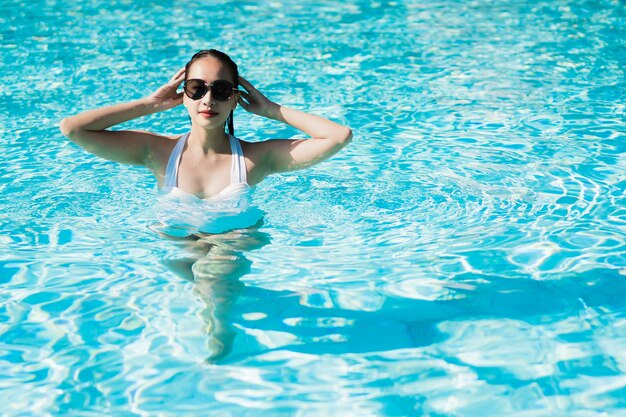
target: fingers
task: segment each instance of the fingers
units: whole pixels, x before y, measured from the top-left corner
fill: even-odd
[[[182,68],[178,70],[172,78],[173,79],[179,78],[180,77],[184,75],[185,71],[185,69],[187,68],[183,67]]]
[[[254,86],[252,86],[252,84],[244,78],[240,76],[238,78],[239,84],[243,86],[246,90],[250,91],[250,92],[255,90]]]
[[[250,94],[244,91],[240,91],[239,96],[239,100],[245,99],[246,102],[250,102]]]
[[[176,107],[183,104],[183,93],[179,93],[174,101],[175,105],[174,107]]]
[[[167,104],[167,108],[173,108],[178,106],[182,104],[183,102],[183,93],[179,93],[175,95],[177,96],[172,97],[171,101]]]
[[[244,91],[240,91],[238,101],[240,103],[244,103],[248,105],[250,104],[251,100],[250,93],[248,93]]]
[[[238,99],[238,103],[245,109],[247,110],[249,105],[249,102],[245,101],[243,97],[239,97]]]
[[[178,86],[184,80],[185,72],[185,67],[182,67],[182,68],[178,70],[170,80],[169,83],[170,84]]]
[[[244,92],[242,92],[238,98],[238,102],[246,111],[250,111],[251,107],[254,103],[251,103],[249,96],[249,95]]]

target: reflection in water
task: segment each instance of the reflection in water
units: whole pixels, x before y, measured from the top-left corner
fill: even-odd
[[[195,284],[194,294],[199,295],[207,307],[200,313],[206,324],[206,329],[208,336],[208,345],[210,353],[207,361],[214,362],[226,356],[231,349],[235,333],[230,324],[228,317],[232,307],[243,290],[244,286],[239,279],[250,271],[251,261],[245,257],[245,252],[263,247],[270,242],[269,234],[259,231],[259,225],[246,229],[242,229],[216,235],[194,235],[178,240],[177,244],[187,252],[187,257],[162,261],[171,271]]]

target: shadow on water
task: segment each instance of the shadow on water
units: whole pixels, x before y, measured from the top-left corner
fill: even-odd
[[[201,315],[206,324],[209,352],[206,362],[233,363],[271,350],[284,349],[296,352],[318,354],[369,353],[437,345],[451,336],[440,330],[440,323],[449,322],[509,319],[539,325],[575,317],[585,317],[591,309],[626,315],[626,309],[620,295],[626,292],[626,281],[619,279],[618,272],[604,269],[590,271],[554,281],[538,281],[530,279],[510,279],[495,276],[475,277],[456,277],[461,280],[481,278],[482,283],[452,290],[446,298],[432,300],[404,298],[379,292],[380,302],[378,308],[370,311],[356,305],[345,309],[345,295],[340,288],[330,289],[322,295],[319,289],[306,294],[292,291],[277,291],[243,285],[240,279],[250,272],[252,262],[244,255],[249,251],[262,248],[270,242],[270,235],[259,230],[258,226],[217,235],[192,236],[174,242],[186,251],[186,257],[162,261],[168,268],[179,276],[194,283],[194,293],[206,304]],[[236,333],[249,340],[246,346],[238,346],[234,341]],[[317,297],[325,302],[310,303]]]
[[[207,362],[234,363],[270,351],[279,349],[315,354],[369,353],[438,345],[452,336],[440,327],[442,323],[508,319],[539,326],[577,317],[583,320],[595,311],[601,311],[603,315],[626,315],[625,304],[619,294],[626,292],[626,283],[616,270],[596,269],[557,280],[541,281],[520,278],[513,279],[497,276],[456,276],[459,282],[481,282],[473,285],[452,287],[444,298],[426,300],[392,295],[370,288],[380,300],[375,308],[363,307],[356,301],[346,308],[346,292],[340,288],[312,289],[308,292],[277,291],[243,285],[240,279],[250,272],[252,263],[245,255],[270,243],[270,234],[260,231],[258,226],[217,235],[198,235],[174,241],[187,253],[183,258],[162,260],[164,264],[177,275],[194,283],[194,293],[206,304],[201,314],[206,326],[209,351]],[[234,342],[236,333],[240,335],[241,346]],[[589,333],[570,336],[585,339]],[[569,337],[566,332],[561,338]]]
[[[162,261],[172,272],[184,279],[194,283],[194,293],[201,298],[205,305],[201,315],[206,325],[209,351],[207,362],[215,362],[226,356],[230,352],[235,337],[235,333],[229,321],[230,311],[245,287],[239,279],[250,272],[252,262],[244,254],[249,251],[261,248],[270,242],[270,235],[259,230],[259,225],[250,228],[238,230],[216,235],[194,235],[176,240],[176,244],[186,251],[187,256],[176,259],[166,259]]]
[[[342,307],[340,290],[327,292],[325,305],[313,306],[303,304],[303,294],[287,291],[275,291],[254,287],[246,287],[233,312],[232,325],[264,343],[254,343],[251,349],[239,349],[226,359],[230,363],[276,349],[313,354],[336,354],[369,353],[438,345],[452,336],[443,331],[440,325],[447,322],[469,322],[487,320],[510,320],[532,326],[541,326],[572,319],[587,321],[590,314],[625,315],[626,311],[625,303],[618,295],[626,291],[626,280],[617,280],[617,271],[595,270],[557,281],[536,281],[529,279],[513,280],[490,276],[490,281],[467,290],[458,290],[454,296],[439,300],[419,300],[381,294],[382,302],[376,311]],[[591,338],[591,333],[584,335],[573,334],[572,337]],[[558,338],[568,338],[569,331],[565,330]],[[593,320],[587,324],[594,327]],[[251,322],[245,317],[254,317]]]

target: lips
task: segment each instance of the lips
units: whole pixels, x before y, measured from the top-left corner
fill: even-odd
[[[207,118],[211,118],[216,116],[220,113],[215,112],[211,110],[203,110],[199,112],[200,115]]]

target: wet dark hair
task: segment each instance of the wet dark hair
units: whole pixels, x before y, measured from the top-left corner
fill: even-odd
[[[226,54],[220,51],[213,49],[202,50],[194,54],[185,67],[185,82],[187,79],[187,75],[192,64],[199,59],[207,57],[212,57],[217,59],[228,68],[232,76],[235,89],[238,89],[238,68],[236,63]],[[231,111],[227,119],[228,134],[234,135],[233,111]]]

